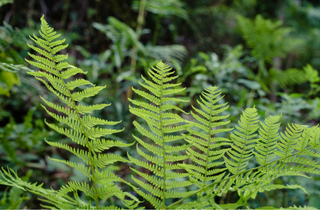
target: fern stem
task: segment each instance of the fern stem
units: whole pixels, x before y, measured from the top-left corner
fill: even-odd
[[[157,43],[158,35],[159,34],[160,22],[162,15],[160,14],[156,21],[157,21],[156,23],[155,30],[153,36],[152,44],[154,47]]]
[[[86,133],[82,122],[81,119],[80,115],[76,107],[76,105],[74,99],[73,99],[70,91],[67,87],[64,81],[61,76],[60,72],[59,71],[59,76],[61,80],[62,78],[63,84],[68,91],[69,96],[71,99],[75,110],[77,115],[77,117],[80,123],[81,127],[82,130],[86,140],[86,144],[88,149],[88,153],[90,154],[90,166],[92,174],[92,181],[94,185],[95,195],[96,208],[97,210],[99,209],[98,196],[98,191],[95,176],[95,171],[94,171],[92,155],[93,153],[90,146],[87,133]]]
[[[144,14],[146,2],[146,0],[141,0],[140,4],[138,17],[137,19],[137,23],[136,34],[138,35],[138,39],[140,38],[142,26],[144,22]],[[137,47],[138,46],[134,45],[132,51],[131,65],[130,70],[134,73],[135,71],[137,59]],[[132,89],[128,87],[127,98],[131,98],[132,96]]]
[[[161,108],[162,106],[162,102],[163,84],[163,71],[161,71],[161,81],[160,102],[159,113],[160,111],[160,122],[162,138],[163,157],[163,190],[162,208],[165,209],[165,201],[166,183],[166,165],[165,150],[165,146],[164,135],[162,121],[162,112]]]
[[[244,148],[242,150],[243,152],[241,154],[240,161],[238,161],[237,171],[235,175],[239,175],[239,171],[240,169],[241,163],[243,156],[246,151],[246,148],[248,139],[247,138],[248,134],[249,124],[246,130],[246,136],[244,144]]]
[[[222,182],[235,178],[239,175],[250,172],[250,171],[257,170],[273,163],[284,160],[288,158],[293,156],[298,155],[303,152],[307,150],[312,149],[311,147],[310,147],[305,148],[305,149],[293,154],[286,157],[275,160],[268,163],[264,165],[263,165],[241,172],[240,173],[229,177],[225,179],[222,179],[219,181],[214,182],[209,185],[203,189],[200,189],[178,201],[175,202],[168,206],[169,209],[174,207],[175,206],[179,204],[185,200],[195,195],[203,190],[204,191]],[[314,148],[318,146],[320,146],[320,144],[316,144],[318,145],[314,145]]]
[[[208,139],[207,150],[206,165],[205,172],[204,183],[202,189],[203,190],[204,190],[206,185],[206,181],[208,169],[208,163],[210,148],[211,131],[211,128],[212,122],[210,118],[210,122],[208,128],[209,137]],[[212,106],[212,100],[211,98],[210,104],[211,108],[210,106],[210,115],[209,115],[211,118],[213,109]]]
[[[266,164],[268,158],[269,150],[270,140],[269,140],[266,147],[267,148],[265,158],[263,163]],[[271,125],[268,131],[268,140],[270,137],[271,129]]]
[[[68,14],[68,9],[70,4],[70,0],[66,0],[64,5],[63,7],[63,11],[61,23],[60,28],[64,28]]]
[[[55,69],[56,69],[58,73],[57,76],[60,78],[63,83],[63,85],[68,92],[67,92],[72,102],[73,106],[72,108],[75,110],[79,123],[80,121],[81,129],[86,139],[86,143],[88,150],[89,155],[90,153],[90,166],[92,174],[92,181],[94,186],[95,194],[96,209],[98,210],[99,209],[98,196],[98,192],[97,185],[95,181],[95,174],[93,165],[92,154],[93,153],[91,150],[89,142],[87,133],[86,133],[79,113],[76,107],[76,104],[69,89],[65,83],[64,79],[63,79],[59,70],[57,68],[55,63]],[[50,54],[53,56],[51,49],[52,50],[50,47]]]

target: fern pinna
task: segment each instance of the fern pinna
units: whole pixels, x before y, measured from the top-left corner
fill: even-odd
[[[56,54],[67,47],[64,43],[65,39],[61,40],[55,40],[61,35],[52,30],[42,16],[41,21],[41,30],[39,31],[41,38],[34,35],[30,38],[41,47],[38,47],[30,45],[28,46],[41,55],[28,54],[36,61],[27,60],[28,63],[43,70],[44,71],[28,72],[39,80],[66,105],[60,106],[41,97],[45,104],[44,108],[48,114],[68,127],[53,124],[45,121],[48,126],[58,132],[68,137],[75,143],[83,147],[77,149],[63,143],[46,141],[49,145],[64,149],[72,153],[82,159],[85,164],[51,158],[50,159],[55,161],[64,163],[80,171],[87,176],[92,185],[85,182],[71,181],[57,192],[61,195],[65,195],[71,192],[81,191],[94,200],[98,209],[99,199],[107,199],[113,196],[117,197],[124,202],[127,207],[134,207],[132,201],[125,199],[125,196],[132,196],[128,193],[123,192],[112,182],[116,181],[125,182],[110,171],[102,171],[106,166],[117,161],[127,162],[127,160],[118,155],[102,152],[114,146],[125,147],[130,145],[117,141],[107,140],[100,137],[119,132],[123,130],[110,129],[97,126],[110,126],[118,124],[120,122],[109,121],[97,118],[90,115],[92,111],[103,109],[111,104],[98,104],[90,106],[86,106],[80,103],[83,99],[98,94],[105,86],[96,86],[84,79],[71,80],[70,77],[77,74],[85,74],[84,70],[70,66],[66,61],[68,55]],[[61,114],[55,113],[48,110],[55,110]],[[81,86],[90,86],[85,89],[79,87]]]
[[[169,110],[176,110],[186,113],[182,110],[173,104],[177,102],[185,102],[187,101],[171,96],[181,92],[186,88],[174,88],[181,84],[167,83],[175,79],[179,76],[171,76],[175,72],[168,66],[160,61],[156,66],[149,70],[148,73],[152,80],[151,82],[142,76],[144,82],[139,84],[150,92],[149,93],[133,88],[133,91],[147,100],[147,102],[129,99],[136,107],[130,106],[130,112],[143,119],[147,123],[149,130],[135,120],[133,124],[141,134],[152,141],[149,143],[134,135],[133,136],[137,141],[137,151],[145,160],[141,160],[128,156],[131,161],[138,166],[148,169],[151,173],[144,173],[135,168],[131,168],[136,174],[144,178],[148,183],[144,182],[132,177],[134,181],[145,190],[136,190],[139,194],[156,208],[166,209],[166,199],[179,198],[190,195],[193,192],[182,192],[174,189],[188,186],[192,183],[188,181],[175,181],[179,178],[182,179],[188,175],[187,173],[181,173],[175,170],[181,169],[178,162],[186,160],[189,157],[182,152],[190,146],[187,144],[176,146],[175,143],[180,140],[184,139],[184,136],[178,133],[184,131],[187,125],[184,119],[178,115],[169,112]],[[144,151],[139,145],[144,146]]]

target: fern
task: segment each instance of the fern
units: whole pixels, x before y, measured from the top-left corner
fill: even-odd
[[[146,4],[146,10],[155,14],[158,14],[162,16],[176,15],[176,16],[187,19],[188,18],[187,11],[182,7],[184,7],[184,3],[182,1],[178,0],[166,0],[162,1],[158,0],[154,0],[150,1],[147,1]],[[135,0],[132,5],[133,9],[138,10],[140,4],[141,4],[140,0]]]
[[[300,70],[296,69],[288,69],[284,71],[283,71],[276,69],[271,68],[269,71],[269,78],[271,78],[271,80],[275,81],[283,88],[289,86],[287,85],[300,84],[306,81],[306,76],[304,72]]]
[[[258,129],[258,122],[257,110],[254,108],[247,108],[243,113],[237,126],[236,125],[237,130],[230,136],[233,143],[231,147],[232,149],[227,152],[227,153],[231,160],[225,158],[226,165],[230,172],[237,175],[245,170],[248,164],[249,159],[252,157],[252,151],[254,148],[254,144],[256,141],[255,137],[256,137],[255,131]]]
[[[128,162],[126,159],[114,154],[103,154],[102,152],[106,149],[117,146],[124,147],[129,145],[121,142],[102,139],[104,135],[120,132],[123,130],[110,129],[96,126],[111,126],[120,123],[100,119],[89,115],[93,111],[108,107],[111,104],[101,104],[90,106],[85,106],[80,103],[83,99],[97,94],[105,87],[101,86],[96,86],[84,79],[70,80],[70,77],[79,73],[86,74],[82,70],[69,65],[65,60],[68,55],[59,55],[58,52],[66,48],[65,40],[58,40],[59,35],[47,23],[42,16],[41,23],[40,37],[34,35],[30,37],[39,47],[31,45],[28,46],[41,55],[28,54],[35,61],[25,60],[29,63],[43,70],[42,71],[28,72],[29,74],[34,76],[40,81],[66,105],[62,106],[52,103],[41,97],[45,104],[49,109],[43,106],[47,113],[58,121],[66,125],[62,127],[45,121],[48,126],[58,132],[67,136],[75,143],[84,147],[76,149],[67,144],[45,140],[49,145],[65,149],[82,159],[85,164],[80,164],[70,161],[64,161],[52,158],[49,159],[59,162],[62,162],[80,171],[87,176],[91,184],[84,182],[70,182],[59,190],[56,195],[62,197],[71,192],[76,193],[80,190],[95,201],[96,208],[99,208],[99,199],[106,199],[112,196],[117,196],[128,208],[134,208],[132,200],[125,199],[128,193],[123,192],[112,183],[115,181],[125,182],[111,173],[106,173],[99,170],[106,166],[117,161]],[[77,88],[85,85],[90,87],[78,92]],[[60,205],[53,200],[50,202],[58,207]],[[55,109],[59,114],[50,111]],[[50,197],[42,196],[50,200]]]
[[[172,189],[176,188],[185,187],[191,185],[191,182],[185,181],[176,181],[176,179],[187,177],[188,173],[179,173],[176,170],[181,168],[177,162],[186,160],[189,156],[181,154],[189,147],[188,143],[181,146],[175,146],[175,142],[184,138],[182,135],[171,135],[172,133],[183,132],[187,125],[184,119],[178,115],[167,111],[172,109],[185,112],[171,103],[187,101],[170,96],[181,92],[186,88],[174,88],[181,84],[176,84],[168,83],[179,76],[171,76],[173,73],[172,68],[161,62],[147,72],[151,78],[152,82],[142,77],[145,83],[139,83],[151,93],[133,88],[133,91],[137,94],[148,100],[148,102],[144,102],[136,100],[129,99],[136,107],[130,106],[130,112],[146,121],[149,129],[143,128],[145,127],[136,121],[132,122],[140,134],[151,140],[151,143],[147,143],[137,136],[133,135],[139,144],[137,145],[137,151],[141,157],[148,161],[147,162],[134,158],[128,155],[130,160],[138,166],[148,169],[152,175],[144,173],[134,168],[132,170],[145,179],[147,183],[141,181],[133,177],[133,180],[146,191],[140,190],[137,191],[141,196],[152,204],[156,208],[166,208],[166,199],[173,198],[180,198],[186,196],[193,192],[179,192]],[[138,146],[140,143],[150,154],[146,153]]]
[[[131,145],[118,141],[107,140],[102,137],[122,131],[109,128],[120,123],[101,119],[90,115],[93,111],[103,109],[111,104],[95,104],[87,107],[81,103],[83,99],[97,95],[104,87],[95,85],[84,79],[71,80],[72,75],[86,73],[82,70],[66,63],[67,56],[57,53],[67,47],[59,37],[42,17],[41,24],[40,37],[33,35],[32,40],[41,47],[28,45],[40,55],[29,54],[34,60],[26,61],[42,70],[28,72],[44,84],[64,105],[53,103],[42,97],[44,110],[61,124],[46,123],[50,128],[66,136],[79,147],[75,148],[64,143],[45,140],[50,145],[64,149],[79,157],[84,163],[78,163],[50,158],[80,171],[88,178],[89,182],[72,181],[57,191],[42,188],[42,184],[32,184],[19,178],[12,169],[1,169],[0,184],[15,187],[39,195],[41,201],[46,202],[42,207],[54,209],[118,209],[117,205],[102,207],[99,203],[99,199],[103,200],[116,197],[128,208],[136,208],[140,201],[131,194],[121,190],[115,184],[119,181],[130,186],[156,209],[192,209],[209,208],[222,209],[248,207],[247,201],[251,198],[255,199],[259,192],[281,189],[301,189],[307,193],[301,185],[280,185],[273,182],[278,178],[284,176],[300,176],[308,178],[308,174],[320,174],[320,164],[312,159],[320,156],[320,128],[316,126],[310,128],[306,126],[294,124],[289,125],[283,134],[280,130],[280,116],[270,116],[260,123],[256,108],[248,108],[244,110],[235,128],[221,128],[229,124],[228,115],[222,115],[228,107],[227,103],[221,104],[221,91],[216,87],[207,87],[198,100],[199,108],[193,107],[192,115],[196,121],[188,121],[179,116],[176,111],[188,114],[175,104],[188,101],[176,97],[185,89],[177,87],[182,84],[172,83],[177,77],[169,66],[161,62],[148,71],[151,81],[142,76],[140,85],[147,90],[133,89],[134,92],[146,100],[131,99],[130,112],[140,118],[132,123],[140,135],[132,135],[137,142],[136,149],[139,158],[128,154],[129,159],[110,153],[102,153],[107,149],[114,147],[125,147]],[[139,189],[117,176],[111,171],[101,169],[117,161],[134,163],[136,167],[131,168],[134,173],[143,179],[132,176]],[[240,197],[236,203],[218,204],[214,198],[230,191],[237,191]],[[83,193],[90,199],[88,204],[80,198],[78,193]],[[257,166],[249,169],[249,162],[255,159]],[[88,88],[79,90],[81,85]],[[224,135],[233,130],[229,136]],[[191,196],[194,200],[187,202]],[[196,189],[190,191],[185,189]]]
[[[217,134],[229,131],[233,129],[217,129],[218,126],[228,125],[229,121],[221,121],[228,117],[228,115],[222,116],[217,116],[222,112],[228,108],[227,104],[217,104],[223,97],[219,97],[222,92],[216,87],[209,87],[202,94],[201,101],[197,101],[202,108],[202,111],[194,107],[194,110],[200,115],[190,112],[197,121],[191,124],[197,128],[197,132],[190,129],[188,130],[195,135],[191,136],[188,136],[187,139],[190,143],[194,142],[193,147],[187,149],[188,153],[194,164],[188,165],[183,165],[184,167],[192,176],[190,177],[193,183],[197,185],[201,189],[205,189],[207,185],[213,181],[220,180],[225,173],[226,168],[223,167],[224,163],[223,158],[228,150],[225,147],[230,144],[230,140],[222,137],[215,137]]]
[[[284,134],[279,135],[279,129],[280,123],[278,123],[280,116],[273,116],[266,118],[265,123],[259,127],[258,122],[257,110],[254,108],[248,108],[243,113],[234,132],[230,136],[231,140],[225,139],[225,146],[232,146],[224,149],[226,154],[223,162],[213,161],[209,163],[215,166],[220,164],[219,170],[216,170],[217,174],[210,177],[214,182],[206,184],[197,180],[204,180],[203,174],[214,171],[210,171],[203,167],[205,159],[210,157],[210,153],[205,152],[209,150],[204,145],[198,146],[199,153],[193,152],[193,164],[189,166],[184,165],[190,174],[192,182],[196,184],[200,189],[188,196],[170,205],[169,208],[217,208],[213,198],[229,191],[238,191],[241,199],[235,204],[217,205],[221,208],[238,208],[241,206],[246,206],[248,198],[255,198],[258,192],[280,189],[301,189],[307,193],[303,187],[299,185],[276,185],[271,182],[276,179],[282,176],[299,176],[308,177],[304,173],[315,174],[319,174],[320,164],[305,156],[320,157],[318,152],[319,146],[320,128],[316,126],[311,128],[294,124],[288,127]],[[206,105],[199,103],[202,109],[196,111],[207,119],[203,119],[193,113],[194,117],[201,123],[192,123],[203,132],[193,132],[201,138],[187,137],[194,140],[194,146],[201,144],[202,138],[210,142],[210,137],[205,130],[209,130],[210,126],[206,127],[203,125],[208,125],[210,117],[206,112],[220,113],[209,107],[213,105],[207,102]],[[248,169],[248,162],[255,157],[260,165],[254,168]],[[183,204],[180,204],[193,195],[198,195],[196,201]],[[210,100],[217,102],[220,94],[216,94]],[[215,120],[225,119],[225,116],[215,117]],[[259,136],[255,133],[259,129]],[[197,166],[200,162],[202,167]],[[219,133],[219,129],[214,131]],[[211,91],[216,89],[212,87]]]
[[[263,165],[271,161],[275,158],[276,144],[279,138],[278,132],[280,124],[278,122],[280,118],[280,116],[270,116],[265,120],[265,124],[261,123],[261,128],[260,126],[259,133],[260,137],[258,143],[257,141],[258,146],[256,148],[257,152],[255,152],[255,157],[260,164]]]
[[[272,22],[271,20],[265,19],[260,15],[257,15],[254,21],[238,15],[238,21],[240,29],[246,42],[249,47],[253,48],[251,53],[255,57],[262,60],[270,62],[272,58],[277,56],[282,57],[292,50],[296,48],[304,42],[300,39],[290,38],[288,35],[293,29],[286,27],[279,27],[282,25],[282,21],[278,21]]]

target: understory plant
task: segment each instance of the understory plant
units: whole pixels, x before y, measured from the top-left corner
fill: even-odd
[[[108,121],[94,116],[92,111],[101,110],[111,104],[102,104],[84,105],[85,99],[98,94],[106,86],[96,86],[79,75],[87,74],[82,70],[70,65],[65,60],[69,56],[57,53],[67,47],[58,35],[42,16],[40,36],[34,35],[30,38],[39,46],[28,45],[39,55],[29,54],[31,59],[26,61],[41,70],[27,72],[40,81],[59,99],[60,103],[50,101],[41,96],[43,107],[50,116],[58,121],[58,125],[45,120],[48,127],[69,138],[72,144],[56,141],[44,140],[51,146],[66,150],[77,156],[82,162],[49,158],[52,160],[63,163],[81,172],[87,177],[87,181],[71,181],[57,190],[43,188],[41,184],[27,182],[18,177],[16,172],[9,168],[1,170],[0,184],[19,188],[37,194],[43,203],[41,207],[53,209],[108,209],[150,207],[157,209],[194,209],[207,208],[221,209],[249,207],[247,202],[250,198],[255,200],[260,192],[283,189],[301,189],[307,193],[303,187],[297,184],[283,185],[273,182],[281,176],[299,176],[309,178],[308,174],[320,174],[320,164],[312,159],[320,156],[320,130],[318,126],[310,127],[291,123],[284,132],[280,132],[279,116],[270,116],[260,121],[256,108],[248,108],[243,111],[236,126],[228,129],[229,117],[223,113],[228,107],[228,103],[221,103],[222,95],[218,87],[207,87],[200,95],[197,106],[189,113],[181,109],[177,104],[189,101],[179,98],[186,88],[181,88],[179,83],[174,82],[178,77],[168,65],[160,62],[148,71],[149,79],[142,75],[141,89],[133,88],[134,98],[130,100],[130,112],[138,117],[133,123],[137,132],[125,142],[104,139],[104,136],[121,132],[124,129],[111,129],[121,121]],[[129,165],[133,173],[131,181],[122,179],[106,167],[116,162]],[[135,142],[136,154],[128,153],[127,157],[108,152],[110,148],[132,146]],[[221,204],[217,202],[218,198],[232,192],[238,192],[238,202]],[[110,200],[111,205],[105,205],[105,200]],[[132,191],[122,190],[124,187]],[[75,74],[77,79],[72,79]]]

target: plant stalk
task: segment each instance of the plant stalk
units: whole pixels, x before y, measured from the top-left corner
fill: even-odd
[[[146,4],[146,0],[141,0],[140,6],[139,8],[139,12],[137,20],[137,24],[136,33],[138,36],[138,40],[140,39],[142,27],[144,23],[144,13]],[[137,47],[134,45],[132,49],[131,61],[131,65],[130,69],[134,74],[135,70],[137,59]],[[127,98],[131,98],[132,96],[132,89],[128,87]]]

